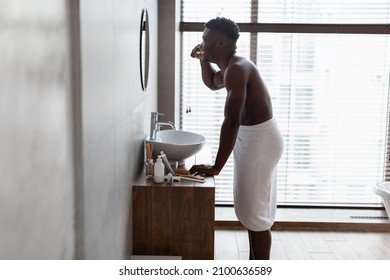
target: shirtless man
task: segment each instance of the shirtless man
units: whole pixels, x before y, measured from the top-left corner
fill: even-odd
[[[227,91],[224,112],[224,120],[221,126],[219,148],[213,165],[195,165],[190,169],[190,173],[210,175],[218,175],[233,151],[234,155],[234,206],[236,214],[241,223],[248,229],[250,248],[250,259],[270,259],[271,233],[270,229],[274,221],[276,208],[276,167],[283,150],[283,142],[275,120],[273,116],[271,100],[265,84],[261,77],[257,68],[250,60],[236,55],[236,42],[239,37],[239,27],[232,21],[225,18],[215,18],[206,23],[203,35],[203,42],[192,50],[191,56],[200,60],[203,83],[212,90],[217,90],[225,87]],[[215,69],[210,63],[215,63],[219,69]]]

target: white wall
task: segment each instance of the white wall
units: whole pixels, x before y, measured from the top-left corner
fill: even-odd
[[[66,0],[41,0],[33,1],[11,0],[1,0],[0,5],[0,186],[0,259],[71,259],[74,255],[74,193],[72,145],[72,133],[70,69],[70,59],[68,33]]]
[[[150,112],[157,109],[157,0],[35,0],[1,0],[0,5],[0,236],[0,259],[124,259],[131,253],[131,186],[133,178],[141,171],[143,156],[143,139],[148,134]],[[139,26],[143,7],[148,8],[150,17],[151,41],[151,52],[149,88],[144,93],[141,88],[139,74]],[[80,15],[80,26],[70,16]]]
[[[131,203],[130,188],[133,177],[142,169],[143,149],[143,140],[149,131],[150,112],[157,109],[157,1],[99,0],[82,0],[81,4],[82,86],[82,101],[84,176],[84,229],[85,259],[102,259],[122,258],[131,252],[130,210]],[[141,18],[141,12],[144,7],[148,9],[150,21],[151,43],[150,77],[147,91],[143,92],[140,84],[139,61],[139,29]]]

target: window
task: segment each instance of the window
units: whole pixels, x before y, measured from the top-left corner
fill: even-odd
[[[267,84],[273,101],[274,113],[284,138],[285,150],[278,167],[278,204],[283,205],[348,205],[371,206],[380,204],[380,198],[371,190],[374,184],[387,178],[389,166],[386,160],[386,143],[388,131],[388,115],[390,64],[390,1],[371,0],[337,1],[324,0],[312,1],[264,0],[230,1],[182,0],[182,84],[181,95],[182,105],[181,124],[183,129],[195,131],[204,135],[213,155],[217,151],[226,93],[224,89],[212,92],[202,84],[199,63],[190,57],[189,53],[201,40],[204,22],[217,16],[223,16],[233,19],[240,25],[241,35],[238,41],[237,54],[250,58],[256,63]],[[231,157],[220,175],[216,177],[216,199],[218,204],[232,204],[232,192],[233,161]],[[185,113],[189,107],[191,112]]]

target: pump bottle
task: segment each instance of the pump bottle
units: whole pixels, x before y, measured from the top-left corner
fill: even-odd
[[[158,157],[155,164],[154,165],[154,182],[157,183],[162,183],[164,182],[165,168],[164,164],[163,164],[161,156],[158,156]]]

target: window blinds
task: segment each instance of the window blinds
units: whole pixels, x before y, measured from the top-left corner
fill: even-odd
[[[355,34],[277,33],[258,33],[256,46],[250,39],[250,34],[242,32],[238,42],[237,54],[254,59],[269,89],[273,101],[274,113],[284,138],[285,151],[278,167],[278,203],[288,205],[349,205],[370,206],[379,204],[381,199],[372,192],[372,187],[376,182],[384,180],[384,172],[386,165],[386,145],[388,121],[388,108],[390,61],[390,35]],[[390,20],[390,3],[386,1],[317,1],[234,1],[212,2],[183,0],[182,22],[204,22],[217,16],[229,17],[237,22],[251,22],[254,13],[258,13],[258,21],[266,23],[329,23],[388,24]],[[214,157],[218,147],[220,126],[223,119],[223,110],[226,94],[225,90],[212,92],[202,84],[199,62],[190,58],[189,54],[193,47],[201,41],[202,32],[182,32],[182,84],[181,105],[182,128],[204,134]],[[232,204],[233,163],[231,157],[220,175],[216,177],[216,199],[218,204]]]
[[[244,0],[240,1],[228,0],[219,0],[214,1],[204,0],[195,1],[191,0],[182,0],[182,22],[205,22],[212,18],[219,16],[230,18],[236,22],[245,23],[253,22],[253,18],[256,18],[258,23],[298,23],[313,24],[317,23],[336,24],[388,24],[390,20],[389,18],[390,2],[387,0],[345,0],[341,1],[337,0]],[[253,17],[254,11],[258,17]]]

